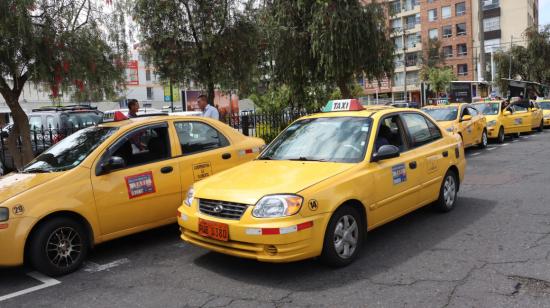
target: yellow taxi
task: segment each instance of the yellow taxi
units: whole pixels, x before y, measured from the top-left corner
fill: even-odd
[[[544,113],[542,108],[538,102],[534,101],[530,101],[528,107],[529,112],[531,112],[532,119],[531,124],[532,122],[532,129],[535,130],[535,128],[538,132],[542,132],[544,128]]]
[[[184,189],[190,187],[193,183],[255,158],[264,144],[263,140],[244,136],[221,122],[203,117],[160,116],[142,117],[102,124],[79,131],[67,137],[37,157],[19,172],[0,178],[0,266],[12,266],[22,264],[24,259],[41,272],[51,275],[63,275],[80,267],[92,245],[130,234],[175,222],[175,214],[186,193]]]
[[[488,143],[487,124],[484,116],[470,104],[464,103],[452,103],[454,104],[444,105],[428,106],[421,109],[437,121],[444,128],[449,132],[458,134],[462,139],[465,148],[476,145],[484,149]]]
[[[545,127],[550,126],[550,99],[548,100],[543,100],[537,101],[538,104],[541,108],[543,112],[543,118],[544,122],[543,123]]]
[[[357,257],[368,231],[383,225],[416,209],[432,203],[441,211],[451,211],[455,205],[460,183],[464,177],[465,167],[464,149],[458,136],[447,134],[437,123],[420,111],[407,108],[363,108],[357,100],[339,100],[329,102],[322,113],[300,118],[288,127],[254,160],[195,184],[189,191],[178,214],[182,240],[207,249],[226,254],[269,262],[286,262],[321,256],[322,261],[334,266],[345,266]]]
[[[534,120],[532,109],[529,102],[521,101],[517,101],[510,104],[499,101],[488,101],[471,104],[486,117],[489,139],[495,139],[499,143],[503,143],[506,135],[518,135],[523,133],[532,132]]]

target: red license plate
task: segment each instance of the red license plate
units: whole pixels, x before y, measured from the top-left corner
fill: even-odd
[[[199,219],[199,223],[198,227],[199,233],[202,236],[214,239],[221,241],[229,241],[228,234],[228,226],[227,224],[210,221],[202,219]]]

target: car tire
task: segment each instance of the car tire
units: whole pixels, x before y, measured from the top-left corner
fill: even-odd
[[[356,209],[350,206],[343,206],[334,212],[328,224],[325,234],[323,248],[320,259],[325,264],[332,267],[341,267],[346,266],[353,262],[357,257],[362,246],[365,234],[365,230],[360,212]]]
[[[454,209],[455,203],[456,203],[459,186],[458,181],[458,177],[454,171],[448,170],[444,178],[440,188],[439,197],[435,204],[435,208],[440,212],[448,212]]]
[[[504,143],[505,138],[504,129],[502,126],[499,129],[497,139],[497,143],[501,144]]]
[[[32,266],[41,272],[49,276],[61,276],[72,272],[78,269],[86,258],[89,250],[89,238],[84,226],[72,219],[65,217],[56,217],[41,224],[31,237],[28,248],[28,260]]]
[[[543,132],[544,127],[544,123],[542,119],[541,122],[538,128],[537,129],[538,132]]]
[[[482,133],[481,141],[479,145],[479,148],[482,149],[486,148],[488,144],[488,138],[487,131],[485,128]]]

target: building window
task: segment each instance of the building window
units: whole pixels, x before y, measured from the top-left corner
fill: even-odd
[[[412,35],[407,35],[407,48],[414,48],[420,43],[421,39],[420,35],[418,34],[410,34]]]
[[[455,7],[456,16],[462,16],[466,14],[466,7],[465,2],[461,2],[456,4]]]
[[[467,64],[459,64],[458,66],[457,64],[458,75],[460,76],[464,76],[468,75],[468,68]]]
[[[147,100],[153,100],[153,89],[152,87],[148,87],[146,88],[147,94]]]
[[[496,16],[496,17],[487,18],[483,20],[484,30],[486,32],[500,30],[500,16]]]
[[[419,13],[418,12],[415,16],[415,20],[416,24],[420,24],[421,22],[421,14]]]
[[[403,86],[404,82],[404,73],[402,72],[397,72],[399,73],[395,73],[393,79],[393,85],[396,86]]]
[[[501,43],[501,39],[499,38],[495,39],[489,40],[485,40],[485,51],[489,53],[492,51],[494,52],[500,49]]]
[[[457,36],[466,35],[466,23],[461,23],[456,25],[456,34]]]
[[[428,19],[430,22],[438,20],[437,19],[437,9],[430,9],[432,10],[428,10]]]
[[[442,14],[441,12],[442,19],[446,19],[451,17],[451,6],[446,6],[442,7]]]
[[[405,63],[406,67],[416,66],[418,63],[418,54],[416,53],[407,53],[405,57]]]
[[[465,44],[458,44],[457,47],[457,56],[463,56],[467,55],[467,45]]]
[[[493,9],[499,7],[499,0],[484,0],[483,3],[483,10],[488,10]]]
[[[444,38],[448,38],[452,36],[452,27],[451,25],[447,25],[442,27],[442,37]]]
[[[445,58],[451,58],[453,55],[453,51],[452,46],[444,46],[443,48],[442,46],[442,51]]]
[[[391,15],[396,15],[400,13],[401,11],[401,1],[395,1],[390,3],[390,11]]]
[[[145,72],[146,76],[146,81],[151,81],[151,71],[148,69],[147,68]]]
[[[401,36],[397,36],[399,37],[395,37],[394,40],[395,49],[399,50],[403,48],[403,40]]]
[[[405,21],[406,29],[411,29],[415,27],[416,23],[416,16],[414,15],[409,16],[405,17]]]
[[[429,38],[432,39],[438,39],[438,29],[430,29],[429,32]]]
[[[402,23],[401,18],[396,18],[398,19],[392,19],[392,30],[396,32],[400,32],[402,27]]]
[[[404,59],[403,54],[396,54],[394,60],[395,67],[402,67],[404,64]]]

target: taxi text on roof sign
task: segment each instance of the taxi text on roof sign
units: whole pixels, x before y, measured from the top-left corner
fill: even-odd
[[[357,111],[364,110],[363,106],[361,105],[357,99],[343,99],[341,100],[333,100],[329,101],[322,111],[325,112],[346,111]]]

